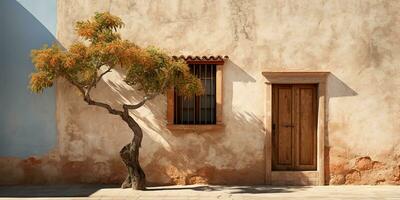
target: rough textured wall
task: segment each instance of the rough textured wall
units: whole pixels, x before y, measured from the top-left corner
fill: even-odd
[[[203,55],[216,54],[229,55],[230,59],[224,68],[223,104],[225,129],[221,131],[200,133],[174,133],[166,129],[166,97],[160,96],[133,114],[141,124],[145,133],[141,155],[141,161],[150,182],[156,184],[185,184],[205,182],[219,184],[264,184],[265,166],[263,121],[265,113],[271,113],[264,105],[267,100],[262,71],[332,71],[328,79],[328,134],[326,138],[326,181],[331,184],[400,184],[400,97],[399,93],[400,83],[400,43],[400,2],[392,1],[296,1],[260,1],[210,0],[182,1],[177,0],[129,1],[118,0],[106,1],[58,0],[58,38],[65,47],[77,39],[73,33],[75,21],[90,17],[96,11],[108,11],[122,17],[126,24],[122,32],[123,37],[135,41],[141,46],[154,45],[164,48],[176,55],[182,54]],[[116,117],[109,115],[102,109],[86,106],[70,85],[60,81],[57,86],[57,123],[60,145],[46,157],[28,159],[25,166],[40,178],[41,173],[34,170],[50,171],[57,181],[47,177],[47,182],[121,182],[125,173],[117,152],[132,137],[129,129]],[[140,95],[126,87],[120,78],[122,72],[115,72],[106,76],[100,87],[96,88],[95,97],[101,99],[105,98],[116,107],[119,102],[137,102]]]

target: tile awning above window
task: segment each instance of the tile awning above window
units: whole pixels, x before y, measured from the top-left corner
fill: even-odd
[[[182,55],[178,56],[173,56],[174,59],[181,59],[185,60],[188,64],[210,64],[223,65],[226,60],[230,58],[229,57],[225,55],[225,56],[218,55],[216,56],[195,56],[189,55],[187,56]]]

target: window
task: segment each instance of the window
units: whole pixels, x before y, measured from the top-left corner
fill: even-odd
[[[204,94],[200,96],[194,96],[189,98],[185,98],[181,96],[178,96],[177,92],[174,92],[174,124],[216,124],[216,64],[189,64],[190,69],[192,73],[196,75],[201,81],[204,89]]]
[[[212,127],[222,125],[222,70],[225,60],[229,57],[213,56],[207,57],[205,56],[201,57],[183,56],[175,57],[175,59],[184,59],[188,64],[192,73],[196,75],[202,82],[205,92],[203,95],[199,96],[187,97],[185,98],[180,96],[173,90],[169,91],[167,95],[167,105],[168,103],[167,116],[168,126],[170,129],[181,128],[185,129],[189,128]]]

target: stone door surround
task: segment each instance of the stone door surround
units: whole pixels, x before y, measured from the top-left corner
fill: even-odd
[[[298,72],[294,71],[280,72],[274,72],[266,71],[262,73],[266,80],[266,98],[265,129],[266,133],[265,144],[265,168],[266,172],[265,177],[265,182],[267,185],[274,184],[278,184],[283,185],[287,184],[316,185],[324,185],[325,178],[324,169],[324,156],[325,136],[327,132],[326,119],[326,113],[327,107],[326,102],[326,86],[327,78],[330,72]],[[317,171],[272,171],[272,108],[272,84],[318,84],[318,94],[317,135]],[[293,182],[292,179],[298,180]]]

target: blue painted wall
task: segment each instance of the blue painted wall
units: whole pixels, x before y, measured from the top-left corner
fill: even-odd
[[[0,0],[0,25],[1,29],[0,34],[0,92],[1,96],[0,101],[0,156],[4,156],[25,157],[31,155],[37,155],[44,154],[56,145],[55,96],[55,92],[53,88],[47,90],[41,95],[32,94],[28,89],[29,75],[33,70],[33,66],[30,59],[30,49],[42,47],[45,43],[50,44],[57,40],[54,37],[56,30],[56,0]]]

